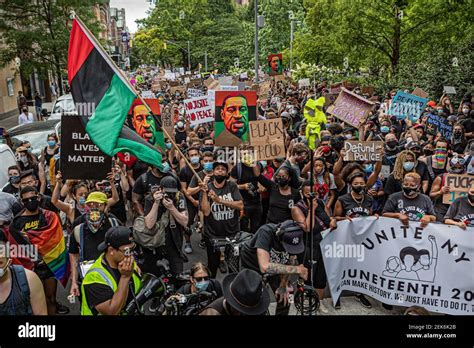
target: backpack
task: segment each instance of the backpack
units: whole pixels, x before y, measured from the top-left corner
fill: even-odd
[[[145,224],[145,220],[144,216],[138,216],[135,220],[133,226],[133,236],[136,243],[141,246],[148,249],[155,249],[165,245],[166,237],[166,232],[165,230],[168,225],[174,224],[174,220],[167,209],[162,215],[159,221],[155,223],[154,229],[151,230],[147,228]]]

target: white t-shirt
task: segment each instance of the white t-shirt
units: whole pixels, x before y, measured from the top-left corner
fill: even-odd
[[[28,112],[28,115],[26,115],[23,113],[19,115],[18,124],[20,125],[24,124],[33,123],[34,122],[34,118],[32,113]]]

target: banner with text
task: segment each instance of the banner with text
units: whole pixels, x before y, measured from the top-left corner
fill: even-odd
[[[344,148],[345,152],[344,161],[382,161],[382,157],[384,142],[380,141],[367,141],[349,140],[344,142]]]
[[[428,134],[435,135],[439,132],[443,138],[447,139],[451,139],[453,130],[453,126],[446,118],[433,114],[429,114],[426,122],[428,127],[426,129]]]
[[[388,115],[396,116],[398,120],[399,119],[404,119],[408,117],[412,120],[420,119],[422,113],[424,110],[428,99],[422,98],[418,96],[400,91],[398,91],[391,103],[388,111]]]
[[[474,259],[474,228],[468,227],[464,230],[457,226],[431,223],[423,229],[418,222],[411,222],[405,227],[398,219],[367,217],[339,222],[336,230],[323,232],[324,238],[320,245],[333,301],[335,304],[342,291],[347,290],[365,294],[386,304],[409,307],[420,306],[430,311],[456,315],[474,315],[474,278],[472,274]]]
[[[186,114],[191,126],[194,126],[200,124],[214,121],[214,117],[211,106],[209,105],[208,96],[202,96],[196,98],[188,99],[184,100],[185,110],[186,108]]]
[[[202,90],[198,89],[188,88],[187,90],[187,94],[188,98],[195,98],[200,97],[204,95],[204,92]]]
[[[361,123],[368,115],[368,114],[373,108],[374,104],[368,100],[346,89],[341,87],[341,91],[334,104],[328,108],[327,112],[333,115],[341,120],[346,123],[356,128],[358,128]]]

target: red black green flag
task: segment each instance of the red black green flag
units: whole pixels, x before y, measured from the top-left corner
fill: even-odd
[[[125,77],[121,74],[90,32],[84,26],[80,21],[74,18],[70,38],[68,56],[68,78],[75,105],[89,106],[80,108],[87,113],[81,114],[85,129],[92,141],[107,155],[112,156],[119,152],[124,153],[130,153],[145,162],[162,169],[162,156],[158,150],[128,127],[125,123],[129,109],[136,96],[135,92]]]

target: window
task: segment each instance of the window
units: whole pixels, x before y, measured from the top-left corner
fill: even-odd
[[[7,86],[8,96],[14,96],[14,87],[13,83],[14,79],[12,78],[8,78],[6,79],[7,83]]]

